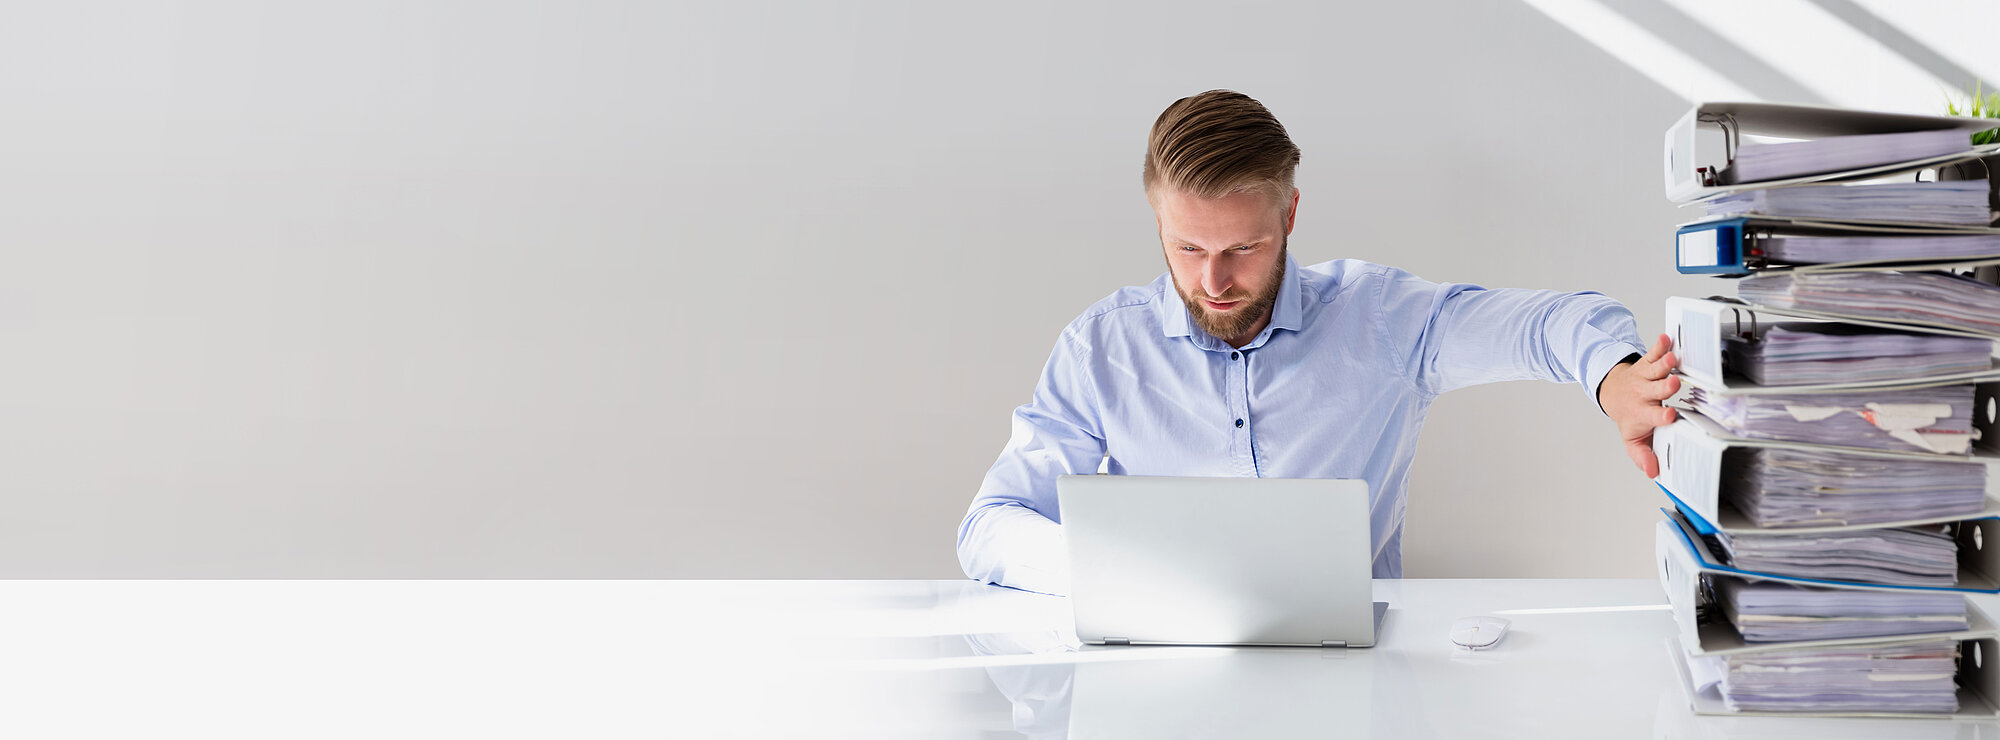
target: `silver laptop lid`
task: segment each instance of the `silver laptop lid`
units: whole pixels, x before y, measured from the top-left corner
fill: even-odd
[[[1359,480],[1161,477],[1073,475],[1058,480],[1059,505],[1070,557],[1071,597],[1078,639],[1092,643],[1239,645],[1340,645],[1360,647],[1374,644],[1377,611],[1373,606],[1367,482]]]

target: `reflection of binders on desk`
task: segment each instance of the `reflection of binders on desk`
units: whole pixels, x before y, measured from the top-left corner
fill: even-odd
[[[1937,116],[1849,110],[1819,106],[1742,102],[1713,102],[1696,105],[1665,133],[1666,195],[1675,203],[1686,205],[1741,191],[1817,183],[1841,182],[1885,177],[1969,162],[2000,153],[2000,144],[1971,146],[1970,134],[1998,127],[1993,119],[1953,116]],[[1945,129],[1964,131],[1967,137],[1965,150],[1911,160],[1884,162],[1792,177],[1752,182],[1735,182],[1730,169],[1746,136],[1764,136],[1794,139],[1816,139],[1825,137],[1929,131]]]

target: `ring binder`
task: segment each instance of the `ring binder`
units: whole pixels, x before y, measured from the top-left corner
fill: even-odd
[[[1724,183],[1722,172],[1736,160],[1743,135],[1758,135],[1789,138],[1803,138],[1952,129],[1972,133],[1997,127],[1993,119],[1958,116],[1934,116],[1851,110],[1820,106],[1745,102],[1713,102],[1697,105],[1666,131],[1665,139],[1666,196],[1675,203],[1686,205],[1745,190],[1882,177],[1965,162],[2000,153],[2000,144],[1969,147],[1965,152],[1760,182]],[[1721,144],[1719,156],[1714,144]]]
[[[1665,311],[1684,393],[1672,400],[1680,419],[1653,432],[1658,488],[1674,505],[1656,525],[1656,564],[1680,633],[1666,640],[1689,706],[1695,714],[1992,718],[2000,714],[2000,661],[1979,661],[2000,651],[2000,630],[1964,593],[2000,593],[2000,547],[1987,552],[1982,542],[2000,536],[2000,297],[2000,230],[1993,220],[1993,164],[2000,142],[1974,146],[1970,134],[2000,126],[1995,119],[1856,111],[1805,105],[1709,101],[1694,106],[1664,133],[1665,194],[1676,205],[1705,205],[1710,215],[1675,227],[1675,268],[1679,273],[1741,279],[1737,298],[1670,298]],[[1883,662],[1903,658],[1924,673],[1898,691],[1879,692]],[[1887,634],[1941,624],[1966,627],[1951,633]],[[1803,661],[1822,673],[1776,676]],[[1944,591],[1966,600],[1960,623]],[[1806,140],[1771,144],[1752,137]]]
[[[1699,414],[1684,411],[1673,424],[1656,430],[1652,444],[1660,463],[1660,475],[1654,480],[1664,494],[1699,523],[1716,530],[1734,533],[1757,533],[1780,532],[1803,533],[1854,531],[1883,527],[1908,526],[1983,518],[2000,518],[2000,457],[1985,451],[1970,457],[1947,457],[1933,453],[1851,449],[1736,437]],[[1984,508],[1961,515],[1905,518],[1864,524],[1802,527],[1779,529],[1760,528],[1724,498],[1725,457],[1734,450],[1775,449],[1836,451],[1853,457],[1891,461],[1905,460],[1928,461],[1947,459],[1985,466]]]
[[[1793,309],[1774,309],[1727,299],[1670,297],[1665,304],[1665,332],[1671,337],[1678,362],[1676,373],[1687,382],[1717,394],[1729,395],[1847,390],[1867,388],[1905,387],[1924,382],[1948,383],[2000,381],[2000,362],[1982,371],[1926,376],[1906,376],[1895,379],[1825,384],[1764,387],[1754,385],[1726,370],[1727,343],[1731,338],[1754,339],[1764,335],[1764,331],[1779,322],[1835,323],[1892,330],[1916,334],[1994,340],[1994,336],[1942,327],[1911,325],[1835,316]]]
[[[1960,269],[2000,263],[2000,228],[1902,222],[1819,219],[1757,215],[1711,217],[1679,225],[1675,234],[1676,270],[1687,275],[1745,276],[1758,272],[1790,270],[1827,272],[1865,270]],[[1990,248],[1977,254],[1940,254],[1949,250],[1935,248],[1904,256],[1802,264],[1775,258],[1765,246],[1770,240],[1790,238],[1951,237],[1992,237],[1977,243]]]

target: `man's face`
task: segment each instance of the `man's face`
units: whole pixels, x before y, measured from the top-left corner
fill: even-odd
[[[1285,205],[1262,193],[1239,193],[1207,200],[1165,186],[1152,197],[1166,259],[1176,287],[1198,327],[1236,347],[1247,343],[1268,324],[1283,273],[1287,238],[1295,221],[1298,193],[1295,189]]]

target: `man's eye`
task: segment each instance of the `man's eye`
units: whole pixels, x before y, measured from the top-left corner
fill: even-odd
[[[1248,251],[1253,249],[1254,245],[1244,245],[1236,248],[1239,251]]]
[[[1190,246],[1184,246],[1181,248],[1183,252],[1193,252],[1198,251],[1197,248]]]

